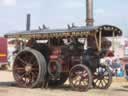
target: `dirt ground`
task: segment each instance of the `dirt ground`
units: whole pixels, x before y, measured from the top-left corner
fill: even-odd
[[[128,96],[128,82],[123,79],[119,80],[121,79],[116,79],[116,80],[114,79],[112,84],[110,88],[106,90],[92,89],[91,89],[87,92],[80,92],[72,91],[69,85],[65,85],[58,88],[54,88],[42,89],[40,88],[32,89],[18,88],[15,83],[12,76],[12,73],[7,71],[0,71],[0,96]]]

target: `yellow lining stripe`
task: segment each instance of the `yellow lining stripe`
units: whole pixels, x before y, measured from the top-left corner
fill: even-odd
[[[0,54],[0,57],[4,57],[8,55],[5,54]]]

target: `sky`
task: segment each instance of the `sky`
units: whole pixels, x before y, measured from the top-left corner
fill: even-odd
[[[85,25],[86,13],[86,5],[85,1],[87,0],[0,0],[0,35],[4,35],[6,33],[14,32],[24,30],[26,29],[26,14],[29,13],[31,14],[31,29],[38,29],[38,26],[42,26],[44,24],[50,28],[66,28],[68,23],[69,24],[75,23],[76,26],[81,26]],[[128,36],[128,32],[127,34],[128,28],[128,11],[127,13],[128,7],[128,0],[94,0],[94,18],[95,22],[94,25],[98,25],[107,24],[114,25],[120,28],[124,33],[124,34]]]

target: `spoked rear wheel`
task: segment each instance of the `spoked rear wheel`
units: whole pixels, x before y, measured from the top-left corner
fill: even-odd
[[[75,65],[71,70],[69,76],[69,80],[70,84],[74,90],[81,91],[87,91],[90,87],[92,83],[92,76],[90,70],[88,69],[89,68],[84,65],[80,64],[79,65]]]
[[[19,87],[32,88],[41,86],[44,82],[44,80],[46,72],[46,62],[44,56],[39,52],[33,49],[27,49],[22,51],[16,56],[13,67],[13,75],[16,82]]]
[[[109,88],[112,82],[112,74],[110,70],[107,66],[102,67],[104,66],[97,68],[95,74],[94,72],[93,82],[93,86],[96,88],[102,89],[106,89]]]

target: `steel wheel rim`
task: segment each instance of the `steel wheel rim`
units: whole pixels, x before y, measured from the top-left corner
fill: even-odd
[[[39,71],[39,67],[38,62],[35,55],[33,53],[26,51],[25,51],[20,54],[18,54],[15,60],[13,67],[13,71],[14,79],[15,79],[17,84],[20,86],[24,87],[28,87],[31,88],[34,84],[34,82],[35,84],[40,72]]]

